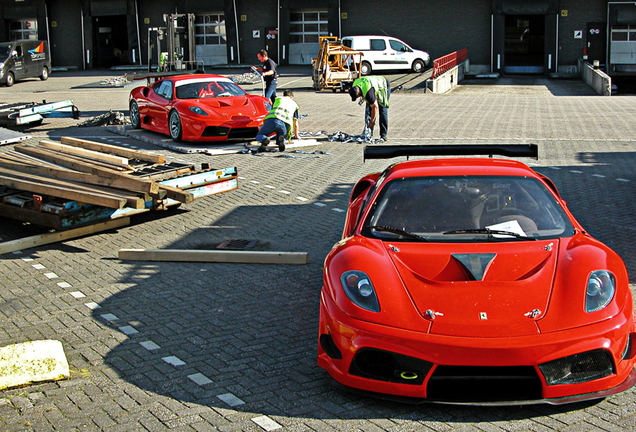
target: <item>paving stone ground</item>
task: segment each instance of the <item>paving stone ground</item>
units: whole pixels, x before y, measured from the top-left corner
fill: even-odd
[[[52,74],[48,81],[29,80],[1,90],[0,102],[73,100],[83,114],[81,119],[47,119],[42,125],[24,130],[33,137],[25,142],[70,135],[162,153],[170,160],[223,167],[238,166],[240,182],[239,190],[203,199],[175,210],[136,216],[129,227],[0,256],[0,346],[29,340],[54,339],[62,341],[73,373],[69,380],[0,391],[0,431],[56,430],[157,431],[591,431],[636,430],[636,389],[599,401],[564,406],[478,407],[439,405],[404,405],[341,392],[328,385],[316,363],[317,324],[323,260],[341,233],[348,196],[355,181],[365,174],[383,169],[390,161],[362,161],[362,144],[331,142],[318,132],[360,134],[364,110],[342,93],[316,92],[311,88],[311,70],[304,68],[282,69],[279,88],[293,88],[304,115],[300,129],[315,134],[320,144],[302,150],[321,150],[329,154],[297,154],[298,158],[233,154],[222,156],[178,153],[112,132],[110,127],[79,128],[77,123],[110,110],[127,112],[129,87],[103,87],[98,82],[123,74],[115,70]],[[583,82],[512,77],[495,80],[467,80],[449,94],[437,95],[407,88],[391,96],[390,144],[465,143],[537,143],[541,158],[527,162],[554,180],[577,218],[592,234],[620,252],[635,283],[636,247],[633,240],[635,204],[636,99],[632,96],[597,97]],[[119,261],[116,252],[123,248],[207,248],[228,239],[257,239],[262,249],[309,252],[309,263],[302,266]],[[43,232],[41,228],[2,219],[0,237],[5,240]],[[393,83],[411,82],[414,76],[390,74]],[[257,93],[259,84],[249,84],[244,87]]]

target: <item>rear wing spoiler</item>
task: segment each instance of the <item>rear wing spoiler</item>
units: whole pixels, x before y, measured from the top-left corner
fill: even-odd
[[[487,155],[491,157],[494,155],[513,157],[530,157],[538,160],[538,146],[535,144],[530,144],[484,145],[460,144],[458,145],[386,145],[366,146],[364,149],[364,160],[371,159],[385,159],[403,156],[409,157],[410,156],[462,156]]]

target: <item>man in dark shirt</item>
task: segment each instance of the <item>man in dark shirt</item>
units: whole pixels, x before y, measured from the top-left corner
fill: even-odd
[[[266,50],[260,50],[257,54],[258,60],[262,63],[262,67],[257,69],[262,71],[262,75],[265,81],[265,97],[271,100],[271,103],[274,104],[276,98],[277,78],[277,74],[276,70],[277,64],[273,60],[269,58]]]

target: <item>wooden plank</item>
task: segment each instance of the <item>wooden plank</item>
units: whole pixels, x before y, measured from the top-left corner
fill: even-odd
[[[49,149],[28,145],[15,145],[14,150],[21,153],[39,158],[49,162],[79,171],[104,176],[112,176],[123,175],[122,173],[112,166],[107,168],[106,167],[98,166],[91,162],[86,160],[83,161],[69,155],[65,155]]]
[[[122,198],[127,200],[126,206],[137,209],[141,209],[145,208],[145,202],[151,198],[132,195],[130,191],[80,183],[76,182],[42,176],[36,174],[26,173],[5,168],[0,170],[0,176],[7,178],[12,178],[18,180],[23,180],[36,183],[43,186],[50,186],[80,193],[87,193],[93,195],[118,199]],[[57,192],[45,194],[59,197]]]
[[[232,263],[250,263],[273,264],[307,264],[308,260],[308,252],[302,252],[248,251],[228,251],[206,250],[186,250],[120,249],[118,253],[118,258],[122,260],[137,260],[146,261],[209,262]]]
[[[57,179],[62,179],[91,184],[154,194],[159,194],[159,187],[158,183],[125,175],[126,176],[110,177],[106,178],[97,175],[63,169],[54,168],[45,166],[37,166],[22,163],[12,160],[8,160],[0,154],[0,167],[3,167],[18,171],[40,175]]]
[[[65,153],[108,163],[119,166],[125,167],[129,166],[128,158],[124,158],[119,156],[106,154],[100,152],[67,145],[47,140],[40,140],[39,144],[44,147],[60,151]]]
[[[0,254],[2,254],[67,240],[126,226],[130,224],[130,217],[124,217],[83,227],[60,232],[48,233],[0,243]]]
[[[161,155],[154,155],[130,149],[126,149],[121,147],[97,142],[70,137],[62,137],[61,140],[62,143],[87,149],[111,154],[133,159],[159,164],[165,163],[165,156]]]
[[[173,199],[182,203],[189,204],[195,200],[194,195],[188,192],[182,190],[178,188],[165,185],[159,183],[159,190],[166,192],[166,197]]]
[[[0,184],[12,188],[31,192],[43,195],[53,196],[112,208],[123,208],[127,203],[127,198],[114,198],[98,193],[92,193],[84,191],[79,192],[62,187],[55,186],[48,184],[44,185],[37,182],[14,178],[4,175],[0,175]]]

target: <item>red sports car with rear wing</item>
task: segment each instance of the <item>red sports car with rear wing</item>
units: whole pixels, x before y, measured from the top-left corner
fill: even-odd
[[[318,363],[338,385],[366,393],[411,401],[469,404],[495,404],[562,403],[601,398],[629,389],[636,380],[636,356],[633,303],[625,264],[615,252],[594,238],[576,221],[551,180],[524,164],[511,159],[473,158],[464,157],[414,160],[392,164],[381,173],[366,175],[353,188],[341,240],[326,257],[320,307]],[[425,155],[474,155],[537,156],[536,145],[472,146],[366,146],[365,158]]]
[[[151,86],[138,87],[132,90],[129,97],[130,118],[133,127],[146,129],[171,136],[174,141],[206,141],[247,140],[254,139],[267,114],[271,108],[270,101],[262,96],[249,94],[230,79],[221,75],[198,74],[169,76],[157,81]]]

